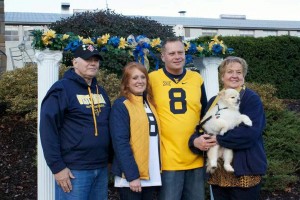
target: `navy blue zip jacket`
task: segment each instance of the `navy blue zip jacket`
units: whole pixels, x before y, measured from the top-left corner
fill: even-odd
[[[243,124],[225,133],[223,136],[219,135],[217,137],[217,141],[219,145],[233,150],[234,154],[233,163],[234,172],[236,176],[249,175],[265,175],[267,168],[267,161],[264,147],[263,138],[263,131],[266,125],[265,115],[262,103],[259,96],[253,91],[247,88],[241,100],[240,109],[241,114],[247,115],[252,121],[253,125],[250,127]],[[198,133],[194,133],[191,137],[189,141],[189,145],[192,151],[196,153],[200,153],[200,150],[194,147],[193,144],[194,139],[200,135]],[[207,110],[213,102],[216,97],[210,99]]]
[[[70,69],[65,73],[63,78],[52,85],[42,102],[40,116],[40,136],[44,154],[47,163],[53,174],[55,174],[67,167],[70,169],[79,170],[95,169],[107,166],[112,147],[109,132],[109,115],[111,106],[108,96],[103,88],[98,86],[95,77],[92,82],[90,87],[83,78],[75,73],[74,69]],[[90,98],[93,96],[94,107],[93,109]],[[97,132],[95,128],[97,126]],[[90,88],[90,93],[88,87]]]

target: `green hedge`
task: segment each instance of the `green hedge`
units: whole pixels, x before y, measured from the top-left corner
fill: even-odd
[[[254,38],[252,37],[223,37],[225,44],[229,47],[234,48],[236,57],[237,56],[243,57],[249,64],[249,73],[246,78],[248,82],[255,82],[263,84],[267,84],[268,83],[273,85],[278,89],[276,94],[279,98],[294,99],[300,99],[300,37],[284,36],[271,36],[269,37]]]
[[[267,124],[264,134],[264,140],[268,163],[268,167],[267,174],[264,178],[263,189],[271,191],[279,190],[283,190],[300,180],[298,180],[297,172],[299,175],[300,165],[299,159],[300,155],[300,114],[289,111],[287,111],[285,106],[282,101],[275,96],[276,90],[273,85],[267,84],[263,85],[256,83],[247,83],[246,85],[258,93],[262,100],[266,114]]]
[[[0,113],[3,115],[18,115],[22,116],[27,120],[37,120],[37,89],[37,65],[29,65],[12,71],[8,71],[0,75]],[[111,101],[115,100],[119,94],[119,90],[120,80],[117,75],[112,73],[108,73],[106,69],[100,69],[97,78],[99,84],[103,86],[108,92]],[[60,77],[68,68],[63,65],[60,68]]]
[[[34,65],[28,66],[11,71],[4,72],[0,77],[0,103],[1,101],[3,116],[6,112],[14,115],[22,115],[26,117],[26,119],[31,119],[35,120],[37,117],[36,109],[37,111],[37,67]]]

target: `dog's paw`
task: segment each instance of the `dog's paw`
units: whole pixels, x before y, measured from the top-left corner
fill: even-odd
[[[211,174],[215,172],[216,168],[217,167],[212,167],[209,165],[207,165],[206,171],[207,173],[211,173]]]
[[[242,122],[247,125],[250,126],[252,126],[252,122],[251,119],[247,116],[246,115],[242,115]]]
[[[217,164],[217,160],[213,160],[215,159],[211,160],[210,159],[209,166],[212,168],[217,168],[218,162]]]
[[[224,135],[224,133],[225,133],[229,130],[228,125],[224,125],[221,129],[219,135]]]
[[[249,118],[248,120],[245,120],[244,123],[249,126],[252,126],[252,122]]]
[[[228,130],[224,128],[222,129],[221,130],[219,134],[220,135],[224,135],[224,132],[225,134]]]
[[[228,172],[234,172],[234,168],[230,165],[228,165],[224,164],[224,169]]]

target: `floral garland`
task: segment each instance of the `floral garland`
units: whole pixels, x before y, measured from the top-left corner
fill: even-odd
[[[105,34],[101,36],[97,37],[88,38],[84,38],[78,35],[74,35],[73,33],[58,34],[53,30],[49,30],[45,32],[41,30],[34,30],[30,33],[33,38],[32,46],[36,49],[41,50],[48,48],[51,50],[61,50],[74,52],[74,51],[79,45],[86,44],[90,44],[95,45],[100,52],[105,52],[117,49],[123,50],[127,51],[130,55],[134,57],[136,61],[140,62],[146,66],[149,70],[149,65],[148,56],[151,56],[156,62],[156,68],[158,68],[159,60],[156,55],[161,52],[161,48],[162,42],[160,38],[150,39],[143,35],[135,37],[133,35],[129,35],[126,40],[124,37],[112,36],[111,38],[110,34]],[[208,57],[210,56],[223,57],[227,55],[233,54],[233,49],[226,46],[223,41],[218,39],[218,34],[209,41],[202,43],[197,43],[189,41],[183,41],[185,46],[186,58],[186,64],[192,63],[194,57]]]

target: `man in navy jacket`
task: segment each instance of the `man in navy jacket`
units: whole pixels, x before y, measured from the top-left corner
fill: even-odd
[[[108,178],[107,167],[111,144],[108,125],[108,121],[111,105],[107,94],[103,88],[98,85],[95,77],[98,72],[101,57],[98,51],[94,46],[82,44],[74,51],[73,67],[66,72],[63,78],[52,85],[42,102],[40,118],[40,136],[44,154],[46,161],[56,180],[56,192],[55,196],[56,200],[68,199],[89,200],[87,199],[99,200],[107,199],[108,183]]]

